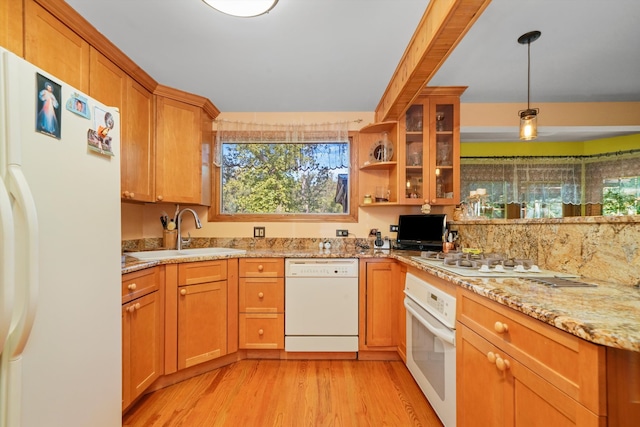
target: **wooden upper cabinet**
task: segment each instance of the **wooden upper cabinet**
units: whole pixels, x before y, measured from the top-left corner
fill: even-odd
[[[126,94],[127,75],[115,64],[99,52],[94,48],[90,46],[90,63],[89,68],[90,72],[89,89],[89,95],[99,101],[108,106],[117,107],[122,115],[125,102]]]
[[[89,43],[46,10],[32,0],[26,0],[25,4],[24,25],[25,42],[24,47],[24,56],[26,60],[41,68],[63,82],[72,86],[85,93],[89,93]]]
[[[210,204],[210,177],[209,170],[211,146],[211,122],[220,112],[205,98],[160,85],[156,89],[156,201],[205,205]]]
[[[157,145],[156,168],[156,201],[199,204],[201,197],[201,149],[200,116],[201,112],[199,108],[176,100],[157,97]]]
[[[153,162],[154,150],[154,108],[153,95],[129,76],[115,64],[95,49],[90,48],[90,96],[107,105],[119,108],[122,123],[121,132],[121,196],[123,200],[150,202],[154,200],[154,166]]]
[[[155,134],[154,129],[155,103],[153,94],[133,79],[128,78],[126,102],[124,112],[127,121],[125,125],[125,136],[122,145],[121,170],[122,197],[137,201],[150,202],[155,199]]]
[[[23,2],[11,0],[0,0],[0,45],[19,56],[22,57],[24,53],[23,36]]]

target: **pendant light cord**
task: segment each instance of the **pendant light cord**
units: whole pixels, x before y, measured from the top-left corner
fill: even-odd
[[[528,81],[527,90],[527,108],[529,111],[530,107],[530,76],[531,72],[530,61],[530,51],[531,41],[527,41],[528,51],[528,68],[527,83]]]

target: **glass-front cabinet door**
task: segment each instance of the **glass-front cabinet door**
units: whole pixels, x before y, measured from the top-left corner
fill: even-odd
[[[425,112],[425,104],[414,104],[408,110],[405,116],[404,161],[405,166],[404,179],[400,185],[404,187],[403,195],[406,203],[413,204],[423,204],[424,194],[424,188],[425,142],[425,117],[428,121],[428,104]]]
[[[459,148],[459,119],[456,105],[458,98],[441,97],[443,98],[432,98],[430,104],[430,163],[429,167],[430,179],[430,186],[429,199],[431,204],[440,205],[458,204],[460,199]]]
[[[420,97],[407,110],[404,117],[400,121],[400,140],[401,144],[399,158],[403,167],[399,167],[402,180],[399,184],[399,196],[401,204],[420,205],[427,203],[434,205],[454,205],[460,203],[460,170],[459,159],[460,155],[459,134],[459,97],[465,87],[435,87],[425,89]]]

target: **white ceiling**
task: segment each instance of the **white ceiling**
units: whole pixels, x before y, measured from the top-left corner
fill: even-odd
[[[270,13],[254,18],[234,18],[215,11],[199,0],[65,0],[159,83],[207,97],[223,112],[253,112],[374,111],[427,5],[430,0],[280,0]],[[640,0],[494,0],[429,83],[433,86],[469,86],[461,98],[466,103],[527,102],[527,47],[517,43],[517,37],[530,30],[541,30],[542,37],[531,45],[531,103],[556,102],[640,101]],[[500,132],[494,137],[468,129],[462,140],[498,140]],[[569,130],[550,129],[551,140],[559,141]],[[591,136],[602,129],[582,129]],[[625,132],[639,133],[640,127],[632,127]]]

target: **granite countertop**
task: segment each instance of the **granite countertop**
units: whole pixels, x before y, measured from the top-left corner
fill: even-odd
[[[586,340],[601,345],[640,352],[640,289],[626,285],[581,278],[582,281],[599,285],[595,287],[571,288],[551,288],[518,278],[480,278],[464,277],[413,261],[410,256],[419,255],[419,252],[387,251],[338,252],[327,250],[296,250],[292,251],[262,250],[249,250],[244,255],[195,257],[154,261],[140,261],[130,256],[126,257],[121,273],[127,273],[151,267],[156,265],[217,259],[255,257],[272,257],[303,258],[310,257],[339,258],[343,257],[356,258],[375,258],[386,257],[395,259],[448,281],[550,325]]]

